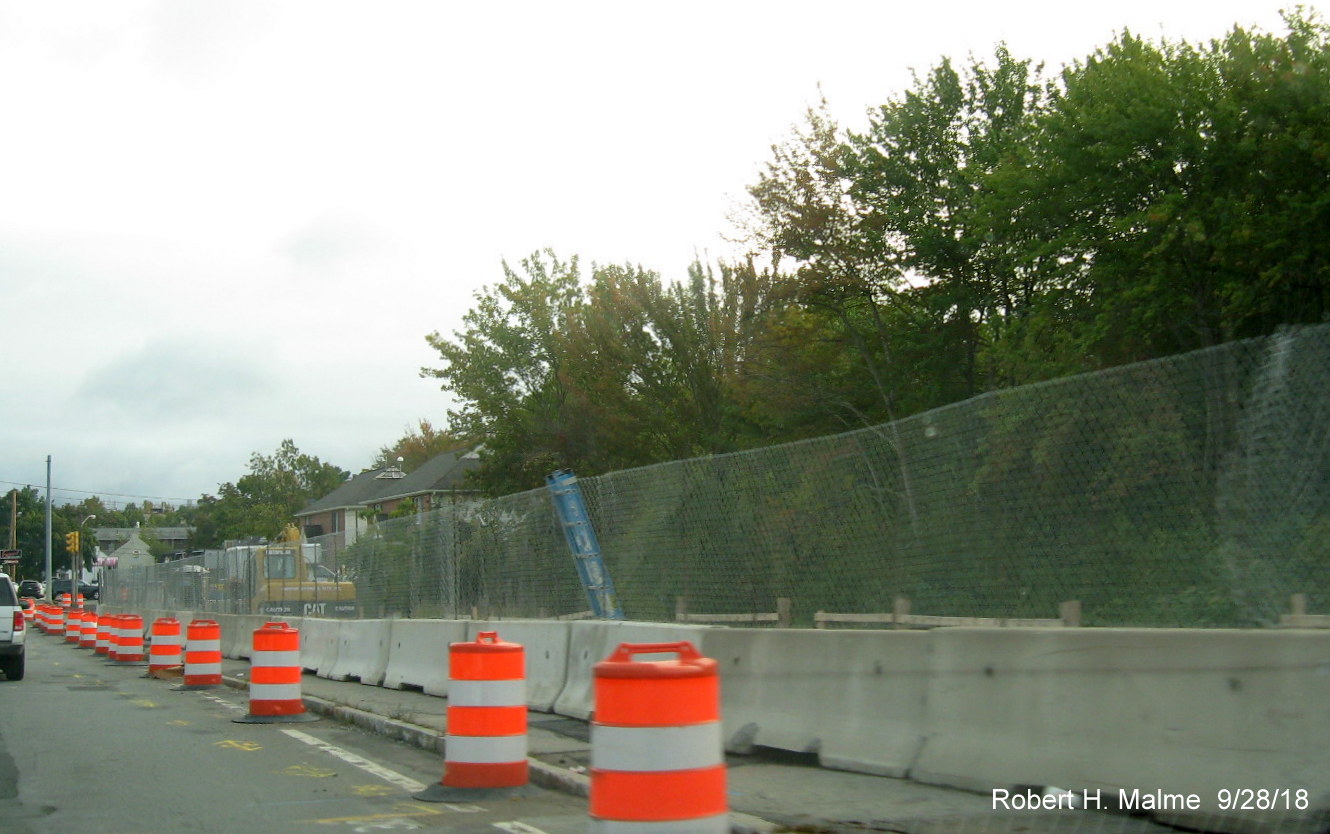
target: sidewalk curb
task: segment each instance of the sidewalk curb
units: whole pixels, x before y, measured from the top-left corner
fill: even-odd
[[[355,726],[373,733],[442,755],[444,736],[433,729],[390,718],[308,694],[301,694],[308,710],[328,718]],[[584,798],[590,795],[590,779],[585,774],[552,765],[528,756],[530,781],[541,787]],[[730,834],[774,834],[777,828],[776,824],[745,814],[730,812]],[[224,675],[223,682],[231,688],[247,692],[248,680]]]

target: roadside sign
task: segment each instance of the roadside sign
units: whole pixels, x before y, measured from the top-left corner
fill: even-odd
[[[19,564],[22,551],[18,549],[0,550],[0,564],[10,565]]]

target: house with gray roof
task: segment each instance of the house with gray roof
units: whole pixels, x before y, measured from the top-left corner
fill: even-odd
[[[474,451],[462,449],[438,455],[408,474],[394,465],[365,471],[349,479],[331,493],[310,503],[295,516],[306,538],[336,535],[335,546],[348,546],[376,520],[386,517],[407,501],[412,502],[416,512],[426,512],[449,504],[478,497],[478,493],[466,484],[466,474],[479,466],[479,455]]]
[[[427,512],[465,498],[478,496],[478,492],[466,486],[466,474],[480,467],[479,455],[473,450],[460,449],[435,456],[417,469],[394,483],[385,486],[384,491],[367,504],[380,517],[391,515],[404,502],[411,501],[416,512]]]
[[[110,527],[93,527],[92,531],[97,547],[104,553],[111,553],[134,537],[145,532],[149,533],[171,550],[180,550],[184,548],[191,531],[189,527],[149,527],[140,529],[136,526],[120,528]]]
[[[152,565],[155,561],[146,542],[140,536],[140,529],[130,528],[130,533],[126,540],[107,557],[106,565],[120,568],[143,567]]]

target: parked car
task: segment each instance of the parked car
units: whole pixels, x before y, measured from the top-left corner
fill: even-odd
[[[17,591],[19,597],[34,598],[43,598],[45,595],[45,589],[43,583],[37,580],[29,579],[25,579],[19,583]]]
[[[0,573],[0,670],[10,682],[23,680],[25,668],[25,653],[26,621],[23,608],[12,580],[9,576]]]
[[[55,578],[51,583],[49,598],[57,601],[60,594],[66,594],[70,593],[71,581],[67,578]],[[86,601],[98,600],[100,589],[99,585],[85,582],[79,582],[79,593],[83,595]]]

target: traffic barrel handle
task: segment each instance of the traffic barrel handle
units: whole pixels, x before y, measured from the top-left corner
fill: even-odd
[[[629,661],[634,654],[657,654],[673,652],[677,653],[681,661],[689,661],[704,658],[690,641],[674,641],[670,642],[632,644],[628,643],[620,644],[611,654],[607,660],[611,662],[622,662]]]

